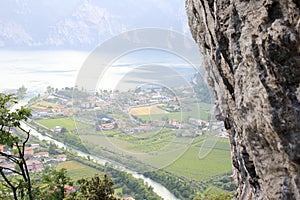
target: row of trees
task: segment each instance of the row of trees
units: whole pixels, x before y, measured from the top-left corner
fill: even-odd
[[[162,170],[156,170],[158,171],[146,172],[144,174],[145,176],[150,178],[162,184],[169,190],[178,198],[183,200],[187,200],[192,199],[199,200],[206,199],[204,200],[215,199],[222,199],[227,200],[234,198],[234,193],[236,186],[232,177],[228,174],[223,174],[212,178],[204,182],[200,181],[201,182],[191,181],[183,177],[179,177],[175,175]],[[220,193],[211,192],[209,188],[217,188]]]
[[[201,190],[195,184],[188,181],[183,178],[180,178],[175,175],[166,172],[162,170],[156,170],[158,171],[145,172],[144,174],[145,176],[150,178],[157,182],[161,183],[163,185],[169,190],[178,198],[184,200],[186,200],[193,199],[197,194]]]
[[[96,169],[100,171],[101,172],[108,174],[112,179],[114,183],[114,184],[113,188],[118,189],[118,188],[122,188],[122,192],[117,194],[117,195],[121,197],[121,196],[125,197],[130,196],[134,197],[134,199],[139,200],[145,200],[143,199],[152,200],[160,200],[161,198],[154,192],[152,187],[145,185],[142,179],[138,179],[134,178],[131,174],[126,173],[126,172],[114,169],[112,165],[107,163],[107,165],[106,166],[98,165],[93,162],[90,162],[89,159],[87,160],[82,159],[78,157],[71,155],[67,156],[70,157],[74,160],[88,166]]]

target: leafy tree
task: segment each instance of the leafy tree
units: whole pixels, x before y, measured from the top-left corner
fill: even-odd
[[[14,199],[22,198],[26,195],[31,200],[33,200],[33,195],[31,181],[28,169],[24,155],[26,143],[28,142],[30,136],[29,131],[24,130],[21,126],[21,121],[26,121],[29,116],[31,115],[29,110],[23,107],[14,111],[10,111],[9,107],[18,102],[15,97],[11,95],[7,95],[0,93],[0,143],[12,149],[14,148],[14,152],[0,152],[0,155],[6,158],[9,162],[14,164],[17,167],[13,168],[0,164],[0,173],[4,181],[4,185],[12,190],[13,195]],[[17,130],[21,130],[22,134],[19,137],[14,134]],[[8,176],[8,172],[17,175],[16,177]]]
[[[210,103],[212,101],[209,88],[208,88],[207,84],[204,79],[199,72],[194,75],[193,83],[193,87],[194,91],[197,96],[198,100],[201,102]]]
[[[49,95],[53,93],[54,92],[54,88],[50,86],[47,86],[47,92]]]
[[[61,132],[61,133],[65,133],[69,131],[64,127],[62,127]]]
[[[57,154],[56,148],[57,150],[57,145],[52,142],[50,142],[49,147],[49,151],[48,149],[50,155],[51,154]]]
[[[62,169],[60,170],[53,170],[45,171],[42,178],[43,182],[46,186],[44,189],[46,193],[42,194],[42,198],[45,200],[61,200],[65,198],[66,196],[66,191],[65,186],[69,186],[73,185],[73,182],[72,182],[70,177],[66,175],[68,174],[67,173],[66,169]]]
[[[24,86],[24,85],[17,90],[17,95],[18,99],[21,99],[25,97],[27,90]]]
[[[82,179],[77,182],[80,184],[81,199],[99,200],[116,200],[116,198],[112,195],[114,194],[113,185],[113,181],[106,175],[102,178],[98,175],[95,176],[91,178],[83,179]]]

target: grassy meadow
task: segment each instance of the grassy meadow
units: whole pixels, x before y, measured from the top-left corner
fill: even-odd
[[[50,129],[52,129],[56,127],[54,126],[58,126],[65,127],[68,131],[75,130],[76,128],[80,129],[85,128],[89,127],[88,126],[82,123],[78,122],[74,123],[76,122],[72,119],[74,118],[51,118],[47,119],[35,120],[39,123],[45,126]]]
[[[67,170],[67,174],[75,181],[83,178],[92,177],[96,174],[102,174],[102,172],[88,166],[75,161],[65,161],[67,162],[63,162],[59,163],[56,169],[58,170],[63,169],[63,168]]]
[[[216,144],[204,158],[200,158],[199,155],[200,147],[201,143],[196,145],[192,145],[186,152],[173,163],[166,167],[165,169],[176,174],[184,176],[190,179],[196,180],[198,181],[202,180],[206,180],[213,176],[224,173],[230,172],[232,167],[231,166],[230,152],[229,145],[229,141],[226,139],[220,139]]]

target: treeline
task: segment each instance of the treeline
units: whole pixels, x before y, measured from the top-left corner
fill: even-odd
[[[146,172],[145,171],[144,176],[148,177],[164,186],[170,191],[178,198],[182,200],[188,200],[196,198],[200,195],[200,196],[204,194],[207,197],[211,196],[210,194],[206,194],[208,189],[214,187],[219,189],[224,192],[219,195],[232,196],[232,192],[236,189],[236,186],[233,179],[229,173],[213,177],[206,181],[192,181],[184,177],[178,177],[177,175],[161,170],[156,171]]]
[[[145,200],[143,199],[152,200],[160,200],[161,198],[154,192],[152,187],[145,185],[142,179],[138,179],[134,178],[131,174],[125,173],[127,172],[117,170],[108,165],[105,166],[99,165],[91,161],[80,158],[75,155],[70,155],[71,159],[98,170],[109,175],[112,179],[114,183],[113,189],[114,188],[115,189],[122,188],[122,193],[119,193],[118,196],[125,196],[123,197],[132,196],[134,199],[139,200]]]
[[[162,170],[156,170],[158,171],[145,172],[144,175],[145,176],[150,178],[166,187],[169,190],[178,198],[182,200],[188,200],[193,199],[202,188],[199,188],[199,186],[192,182],[184,178],[179,178],[179,177],[175,175]]]

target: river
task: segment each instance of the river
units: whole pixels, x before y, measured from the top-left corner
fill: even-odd
[[[154,192],[161,197],[166,200],[180,200],[174,196],[169,190],[162,185],[143,175],[129,169],[128,169],[121,164],[116,162],[113,162],[113,166],[115,169],[124,171],[130,174],[135,178],[141,178],[144,182],[144,184],[152,187]],[[64,144],[63,143],[44,135],[43,135],[23,122],[21,122],[21,127],[27,131],[31,130],[30,131],[30,134],[36,137],[40,140],[43,140],[52,142],[58,146],[59,148],[63,148],[77,153],[78,155],[79,156],[87,158],[88,156],[92,159],[96,161],[98,164],[105,165],[105,163],[110,162],[112,162],[104,158],[100,157],[77,150]],[[25,100],[21,101],[12,108],[12,110],[14,110],[22,106],[27,104],[28,99],[23,99]]]

